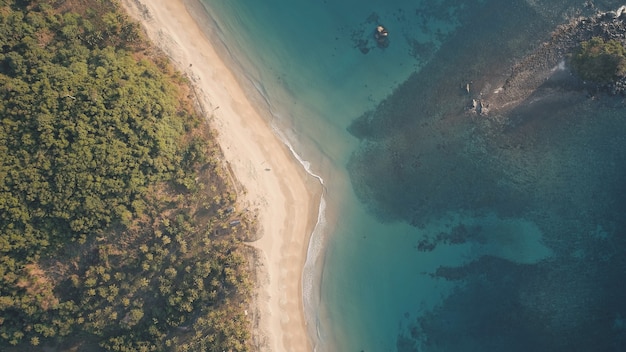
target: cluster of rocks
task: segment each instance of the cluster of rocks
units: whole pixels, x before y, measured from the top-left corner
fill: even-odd
[[[551,36],[550,40],[542,44],[539,48],[512,67],[510,75],[504,84],[498,90],[475,97],[468,103],[468,113],[484,116],[491,112],[512,108],[516,106],[515,102],[522,102],[544,84],[555,73],[555,67],[561,66],[573,52],[579,48],[581,43],[599,37],[606,41],[611,40],[616,40],[626,46],[626,5],[615,11],[601,12],[591,16],[574,18],[568,23],[558,26]],[[606,92],[608,94],[626,94],[626,77],[620,77],[609,83],[602,84],[584,83],[587,89]],[[563,88],[571,89],[572,81],[562,81]],[[469,84],[465,88],[469,96]]]
[[[383,26],[382,25],[378,25],[375,32],[374,36],[376,40],[377,44],[380,48],[384,48],[388,47],[389,43],[388,33],[387,29]]]
[[[489,110],[489,104],[488,104],[484,101],[480,99],[473,99],[468,107],[468,111],[471,113],[482,116],[486,116],[488,114]]]

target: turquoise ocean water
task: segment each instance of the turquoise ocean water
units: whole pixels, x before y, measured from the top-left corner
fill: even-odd
[[[604,351],[626,349],[626,307],[619,298],[619,279],[625,275],[621,259],[623,197],[626,154],[618,126],[624,127],[619,99],[591,100],[576,91],[561,99],[511,112],[508,118],[521,123],[494,126],[467,116],[465,84],[505,75],[508,67],[549,37],[550,31],[573,16],[596,11],[583,1],[417,0],[254,1],[238,0],[202,0],[213,22],[207,24],[252,97],[267,109],[267,118],[312,174],[323,180],[325,188],[321,221],[312,237],[304,279],[305,309],[316,351],[570,351],[572,346],[594,346]],[[379,23],[389,30],[388,42],[378,43],[373,33]],[[617,0],[594,5],[604,10],[618,7]]]

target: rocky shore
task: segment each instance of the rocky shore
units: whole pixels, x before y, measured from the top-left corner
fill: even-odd
[[[587,41],[594,37],[599,37],[605,40],[617,40],[626,46],[626,5],[614,11],[600,12],[593,16],[573,18],[569,23],[558,26],[551,36],[550,40],[544,43],[532,53],[511,68],[511,74],[502,82],[481,82],[479,86],[466,89],[471,97],[468,109],[471,113],[484,116],[499,116],[527,101],[532,94],[534,102],[546,95],[552,94],[557,91],[586,90],[593,92],[605,92],[613,95],[626,93],[626,77],[620,77],[616,80],[608,83],[598,84],[583,81],[577,77],[571,71],[568,64],[568,57],[579,47],[582,42]]]

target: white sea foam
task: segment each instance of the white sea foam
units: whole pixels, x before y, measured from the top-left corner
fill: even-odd
[[[565,62],[566,61],[562,60],[550,71],[554,72],[559,71],[564,71],[566,68]]]
[[[305,318],[310,337],[314,339],[314,352],[318,343],[322,338],[320,330],[320,321],[317,313],[321,297],[320,287],[321,287],[321,261],[323,261],[323,253],[327,221],[325,216],[326,202],[324,195],[325,189],[320,198],[317,221],[315,227],[310,235],[306,258],[302,274],[303,306],[305,314]],[[311,170],[311,163],[303,159],[295,150],[293,146],[283,132],[272,124],[272,127],[277,136],[282,140],[307,173],[317,179],[324,188],[324,179]]]
[[[212,22],[208,23],[219,42],[219,48],[236,68],[233,72],[237,75],[239,79],[246,83],[243,88],[257,94],[250,94],[250,98],[256,98],[257,102],[264,104],[269,113],[271,127],[276,136],[286,145],[292,154],[308,174],[317,179],[323,188],[319,201],[318,216],[316,224],[310,235],[305,262],[302,273],[303,307],[309,336],[314,340],[314,350],[316,350],[321,334],[320,320],[317,313],[321,298],[321,282],[326,226],[325,212],[326,208],[324,178],[312,171],[311,163],[303,158],[295,149],[291,141],[297,140],[297,135],[288,136],[289,129],[277,127],[276,120],[283,123],[287,120],[281,118],[273,105],[266,89],[250,70],[254,65],[250,62],[243,62],[245,55],[237,55],[227,43],[224,34],[217,21],[209,15]]]
[[[320,320],[317,313],[321,298],[321,282],[324,246],[327,222],[325,217],[326,203],[324,195],[325,191],[324,179],[312,170],[311,163],[303,158],[295,149],[291,141],[297,140],[295,135],[289,135],[289,129],[282,129],[276,125],[276,121],[286,121],[277,114],[266,90],[262,83],[256,80],[244,70],[242,71],[250,85],[255,89],[259,96],[267,106],[269,112],[272,119],[271,123],[271,127],[276,136],[285,144],[292,154],[308,174],[318,180],[323,189],[319,202],[318,214],[317,221],[310,235],[307,250],[307,254],[302,272],[302,278],[303,306],[308,333],[313,340],[315,350],[322,337],[321,335]]]
[[[292,21],[288,15],[265,24],[260,19],[270,14],[264,12],[267,6],[241,5],[236,2],[219,3],[211,2],[208,7],[228,7],[226,14],[215,19],[221,26],[215,26],[216,36],[223,48],[222,52],[234,67],[234,71],[250,99],[261,107],[277,136],[282,140],[305,170],[319,181],[324,189],[320,197],[317,222],[310,235],[302,274],[303,306],[309,336],[316,351],[339,350],[332,345],[339,343],[346,346],[369,345],[358,330],[337,337],[337,322],[327,315],[339,301],[325,301],[328,286],[321,282],[336,275],[334,271],[327,275],[323,270],[327,262],[326,247],[334,233],[335,208],[344,195],[335,193],[335,189],[351,186],[343,169],[349,153],[356,145],[344,128],[356,117],[386,96],[415,69],[415,58],[406,53],[410,51],[398,41],[384,51],[376,50],[366,57],[353,47],[349,29],[345,32],[334,32],[338,27],[355,26],[368,16],[372,10],[354,11],[353,4],[341,1],[332,4],[303,3],[293,7],[285,1],[283,12],[309,10],[310,16]],[[413,31],[412,23],[399,21],[394,27],[397,33]],[[293,28],[298,34],[297,38],[286,31],[276,31],[283,28]],[[413,8],[415,1],[403,0],[407,8]],[[333,195],[326,193],[325,180],[333,191]],[[341,13],[341,20],[328,14]],[[347,315],[346,326],[354,326]],[[327,207],[333,210],[333,214],[326,214]]]

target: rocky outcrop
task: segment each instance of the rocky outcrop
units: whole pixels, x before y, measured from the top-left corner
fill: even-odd
[[[580,17],[558,27],[553,33],[549,41],[544,43],[531,54],[512,67],[511,73],[504,82],[491,82],[483,87],[480,93],[480,103],[484,106],[489,106],[489,113],[503,113],[526,101],[532,95],[536,95],[538,90],[542,88],[548,89],[552,92],[556,89],[572,90],[586,87],[595,91],[602,91],[612,94],[622,94],[626,92],[626,78],[622,77],[616,81],[600,85],[583,82],[572,75],[567,65],[568,55],[578,48],[581,42],[587,41],[594,37],[599,37],[605,40],[617,40],[626,46],[626,5],[615,11],[602,12],[590,17]],[[472,105],[469,110],[484,115],[482,111]]]

